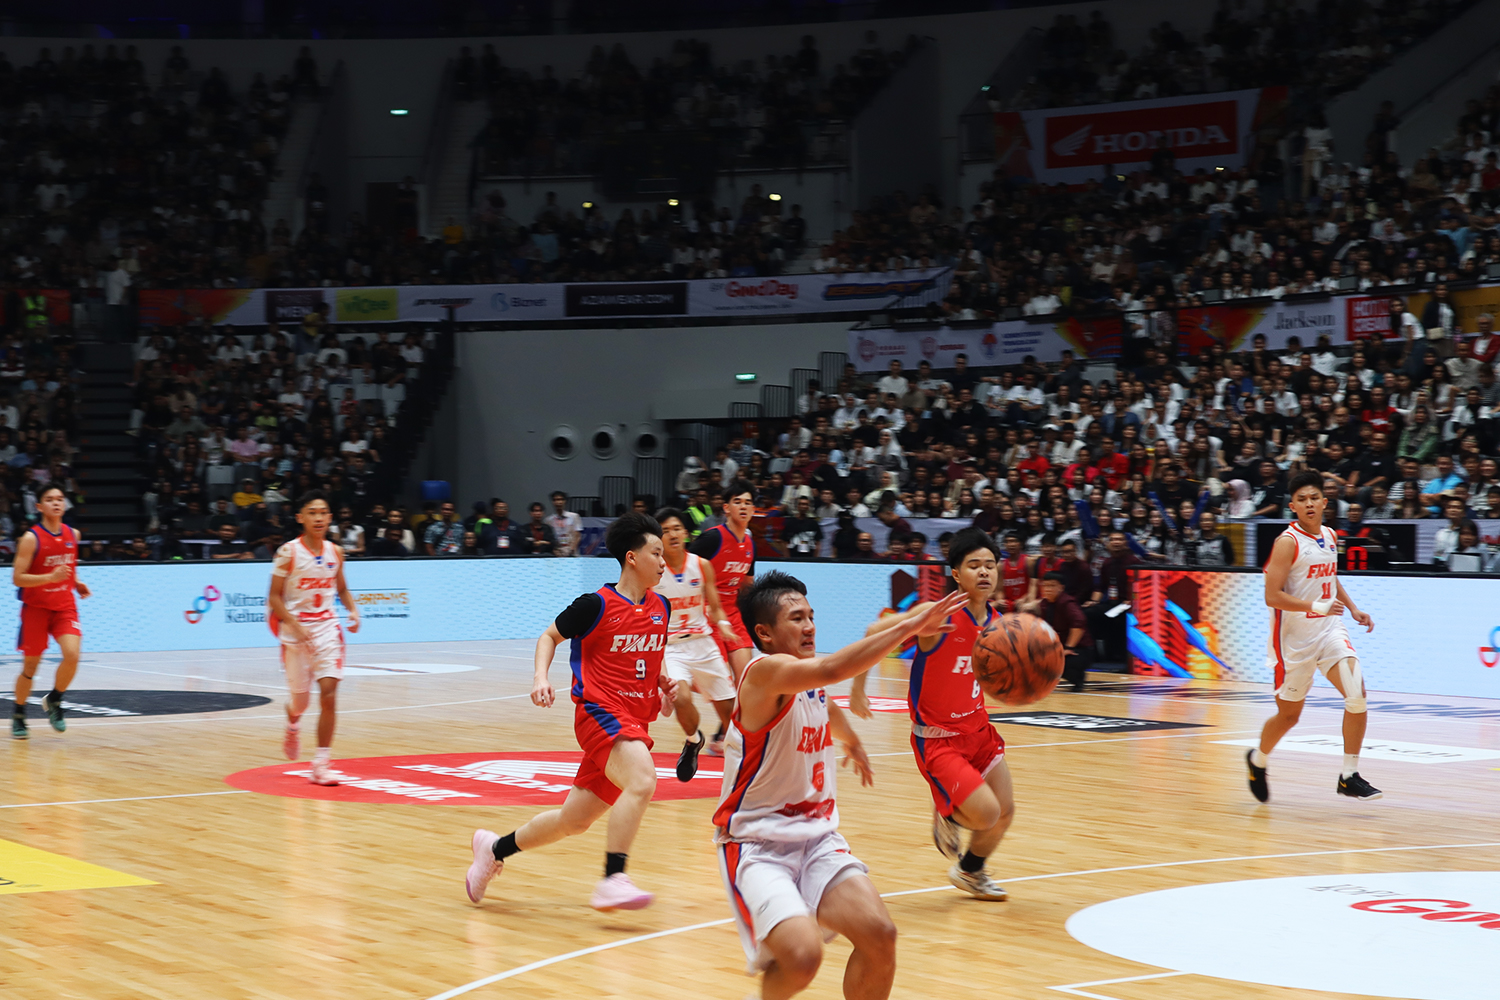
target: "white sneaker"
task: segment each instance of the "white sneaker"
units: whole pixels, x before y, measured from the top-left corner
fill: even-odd
[[[472,841],[473,861],[467,872],[466,879],[466,892],[471,902],[477,904],[483,899],[487,887],[491,880],[503,870],[504,862],[494,857],[494,847],[499,839],[498,835],[488,830],[480,829],[473,834]]]
[[[944,816],[934,808],[932,829],[934,843],[938,850],[946,857],[955,861],[961,856],[961,838],[960,827],[949,817]]]
[[[711,739],[703,751],[704,756],[717,757],[722,758],[724,755],[724,739]]]
[[[603,911],[640,909],[649,906],[655,899],[654,895],[637,888],[627,874],[621,872],[607,877],[598,883],[589,903],[594,909]]]
[[[1008,899],[1008,893],[1003,887],[993,881],[985,870],[973,873],[964,872],[956,862],[949,870],[949,879],[952,884],[977,899],[992,901],[1003,901]]]
[[[285,730],[282,746],[285,757],[289,760],[295,761],[299,759],[300,753],[300,731],[298,726],[288,725]]]
[[[323,761],[314,761],[311,766],[311,772],[309,778],[311,783],[322,786],[336,786],[340,784],[339,779],[335,777],[329,762]]]

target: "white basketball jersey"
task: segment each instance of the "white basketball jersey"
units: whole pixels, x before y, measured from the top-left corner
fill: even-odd
[[[339,547],[325,540],[320,551],[316,552],[309,548],[303,536],[281,546],[277,551],[273,566],[273,576],[282,576],[282,596],[288,611],[304,622],[336,619],[334,604],[337,597],[337,579],[343,558]]]
[[[1318,537],[1309,534],[1294,522],[1281,536],[1292,538],[1298,548],[1282,591],[1294,597],[1311,602],[1327,598],[1337,598],[1337,537],[1331,528],[1323,526]],[[1273,628],[1279,613],[1281,628],[1295,634],[1309,634],[1324,629],[1328,621],[1337,621],[1336,617],[1319,615],[1313,613],[1273,612]]]
[[[687,552],[682,574],[673,573],[669,566],[665,566],[661,579],[654,589],[668,599],[671,609],[669,628],[669,643],[676,643],[699,637],[712,635],[712,631],[706,617],[706,602],[704,594],[704,575],[700,559],[697,555]]]
[[[717,842],[746,840],[797,843],[837,830],[836,765],[825,689],[813,689],[795,693],[771,722],[755,732],[746,733],[741,727],[738,704],[725,743],[721,799],[714,815]],[[744,677],[762,656],[755,656],[746,666]]]

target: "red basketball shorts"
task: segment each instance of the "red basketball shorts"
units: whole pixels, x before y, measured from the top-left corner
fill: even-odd
[[[950,816],[985,780],[1004,755],[1004,742],[994,727],[986,725],[982,731],[942,738],[924,738],[913,734],[911,740],[919,771],[928,782],[934,802],[940,814]]]
[[[743,649],[752,649],[754,646],[737,608],[732,604],[723,605],[725,619],[729,622],[734,633],[735,639],[726,639],[718,625],[714,624],[713,633],[715,641],[727,663],[730,653]]]
[[[647,730],[647,723],[620,707],[584,702],[575,705],[575,736],[585,758],[580,763],[573,785],[591,792],[610,805],[614,804],[622,791],[606,777],[606,766],[615,743],[622,739],[641,740],[649,751],[654,744]]]
[[[26,656],[41,656],[47,648],[49,637],[59,637],[63,635],[82,635],[76,607],[64,609],[50,609],[23,603],[21,607],[21,616],[17,648]]]

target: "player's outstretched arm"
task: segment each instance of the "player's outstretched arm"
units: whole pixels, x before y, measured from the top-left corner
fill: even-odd
[[[555,700],[555,692],[548,679],[548,671],[558,645],[564,640],[555,623],[551,623],[537,641],[534,653],[534,679],[531,699],[538,707],[551,707]]]
[[[1297,550],[1296,542],[1287,535],[1282,535],[1274,543],[1272,553],[1264,569],[1265,585],[1265,602],[1268,607],[1281,611],[1323,614],[1333,616],[1343,615],[1345,608],[1339,599],[1331,599],[1326,609],[1316,608],[1317,602],[1295,597],[1284,591]]]
[[[774,654],[756,661],[753,668],[756,688],[765,694],[788,694],[834,684],[866,671],[880,661],[888,651],[915,635],[953,630],[947,618],[967,603],[968,597],[959,590],[930,605],[922,614],[902,617],[899,621],[824,657],[801,658],[784,654]]]
[[[866,687],[869,668],[854,676],[851,682],[850,699],[850,709],[853,714],[864,719],[872,718]],[[871,623],[866,630],[867,637],[888,629],[903,621],[926,612],[931,607],[932,601],[917,605],[905,612],[885,616]],[[935,631],[930,634],[919,636],[919,642],[924,650],[935,644],[926,640],[934,640],[940,633]],[[888,656],[903,644],[899,642],[884,655]]]

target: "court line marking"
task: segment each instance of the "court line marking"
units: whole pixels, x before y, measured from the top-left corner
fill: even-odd
[[[1079,745],[1092,745],[1106,743],[1232,735],[1258,734],[1262,729],[1253,730],[1196,732],[1149,736],[1120,737],[1103,739],[1032,744],[1006,743],[1006,750]],[[877,757],[911,755],[911,750],[906,751],[871,753],[868,757]],[[1309,732],[1303,735],[1327,735]]]
[[[1133,693],[1093,692],[1070,692],[1090,697],[1123,698],[1148,697],[1156,700],[1216,707],[1239,708],[1263,708],[1262,703],[1243,701],[1229,702],[1151,694],[1145,692]],[[1422,715],[1404,712],[1380,712],[1381,717],[1385,719],[1407,719],[1415,721],[1432,721],[1458,723],[1482,723],[1496,721],[1488,718],[1461,718],[1437,715]],[[1343,708],[1332,705],[1320,705],[1308,702],[1305,710],[1320,711],[1342,714]],[[1486,706],[1455,705],[1438,707],[1458,709],[1482,708]],[[1405,693],[1372,692],[1371,697],[1382,694],[1391,698],[1399,697]],[[1413,698],[1433,697],[1429,695],[1409,695]],[[1372,703],[1371,712],[1380,711]],[[1472,699],[1483,701],[1493,701],[1493,699]],[[1258,694],[1261,692],[1236,692]]]
[[[85,728],[149,724],[196,723],[215,721],[227,716],[226,721],[244,721],[285,718],[284,713],[268,715],[242,716],[221,712],[209,714],[200,714],[194,717],[177,718],[173,717],[140,719],[104,720],[79,719],[70,725]],[[461,701],[380,707],[360,709],[339,710],[339,715],[357,714],[420,709],[434,707],[446,707],[518,699],[531,697],[528,693]]]
[[[1498,842],[1343,849],[1174,861],[1007,878],[1006,882],[1011,883],[1172,867],[1318,856],[1500,847]],[[486,986],[574,959],[626,946],[693,931],[732,924],[732,917],[648,933],[589,947],[527,964],[482,978],[433,996],[427,1000],[450,1000]],[[883,893],[881,897],[886,899],[937,892],[953,892],[951,885]]]
[[[188,675],[132,668],[106,663],[89,663],[90,668],[99,668],[127,672],[184,679],[192,679],[217,683],[236,684],[274,690],[285,690],[285,684],[279,685],[267,685],[254,682],[242,681],[198,675]]]
[[[1152,980],[1192,974],[1187,972],[1177,971],[1141,975],[1065,985],[1046,987],[1050,990],[1066,993],[1095,1000],[1118,1000],[1118,998],[1107,997],[1101,994],[1084,991],[1080,987],[1098,986]]]
[[[250,794],[249,790],[232,790],[192,793],[188,793],[89,800],[81,800],[57,802],[21,803],[0,805],[0,809],[91,804],[185,798],[225,795]]]

